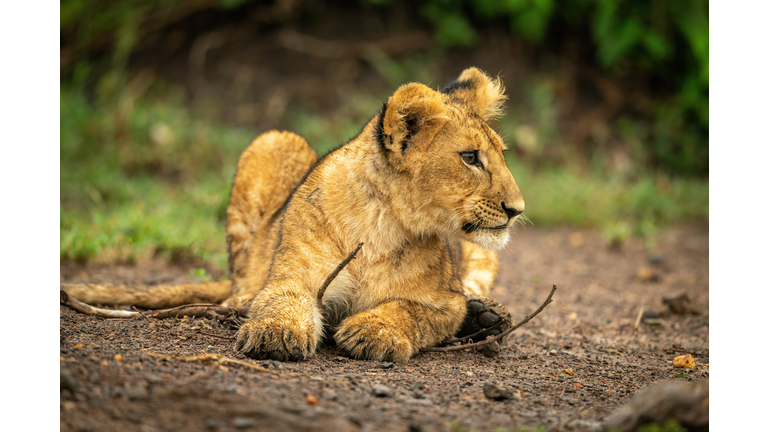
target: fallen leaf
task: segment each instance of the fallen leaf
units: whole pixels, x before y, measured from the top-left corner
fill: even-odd
[[[608,389],[607,388],[606,393],[612,393],[612,390]]]
[[[81,344],[77,344],[73,347],[77,349],[82,349],[83,347],[83,345]]]
[[[570,234],[569,233],[568,240],[572,247],[577,248],[583,245],[584,243],[584,238],[582,233],[580,232],[574,232]]]
[[[575,373],[570,369],[565,369],[562,371],[566,373],[567,374],[572,375]]]
[[[575,382],[574,387],[580,388],[584,388],[584,386],[578,383],[576,383]]]
[[[660,277],[658,273],[654,269],[649,266],[645,266],[638,269],[637,273],[637,277],[642,281],[650,282],[654,282],[659,281]]]
[[[676,367],[695,368],[695,359],[689,354],[685,354],[687,355],[683,355],[675,357],[672,364]]]
[[[117,354],[114,356],[114,360],[117,361],[122,361],[123,359],[122,355],[121,354]]]

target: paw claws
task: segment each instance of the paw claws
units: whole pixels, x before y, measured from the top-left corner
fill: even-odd
[[[366,324],[359,324],[345,323],[334,336],[337,344],[348,357],[367,360],[404,362],[412,356],[414,350],[410,341],[401,336],[392,334],[386,327],[376,328]]]
[[[280,361],[300,361],[312,357],[316,342],[311,330],[291,328],[287,326],[279,327],[273,323],[254,321],[249,321],[244,324],[237,333],[237,340],[234,348],[248,357],[261,360],[266,359]]]

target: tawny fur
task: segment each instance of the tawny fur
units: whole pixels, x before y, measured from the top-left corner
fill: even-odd
[[[65,291],[69,295],[87,304],[124,305],[133,305],[148,309],[160,309],[195,303],[220,303],[231,296],[231,282],[227,281],[196,284],[170,285],[147,285],[126,286],[122,285],[65,283],[60,284],[60,289]]]
[[[232,281],[231,295],[223,304],[235,306],[250,305],[249,319],[237,333],[237,349],[251,356],[296,359],[311,358],[323,337],[333,337],[338,345],[356,358],[405,361],[424,347],[434,345],[455,334],[465,317],[467,298],[489,298],[498,270],[497,249],[503,248],[518,214],[524,210],[524,199],[504,161],[502,140],[486,123],[500,113],[504,99],[502,83],[471,67],[441,93],[417,82],[401,86],[358,136],[320,160],[302,138],[290,132],[269,132],[257,138],[241,156],[227,214],[227,243]],[[327,276],[360,241],[365,246],[328,287],[323,299],[327,317],[323,316],[315,295]],[[480,164],[469,164],[461,155],[474,151]],[[95,303],[112,303],[101,297]]]
[[[503,208],[524,210],[523,198],[502,156],[503,142],[485,122],[499,112],[501,84],[473,68],[461,74],[456,90],[441,94],[417,82],[401,86],[359,135],[315,164],[268,229],[274,236],[254,250],[274,249],[270,270],[254,280],[264,283],[241,283],[234,278],[235,299],[252,298],[249,321],[238,332],[237,348],[248,355],[263,356],[278,353],[278,358],[310,358],[329,327],[336,332],[332,336],[340,347],[358,358],[404,361],[424,347],[433,345],[456,333],[465,315],[466,295],[488,296],[498,270],[497,253],[483,248],[499,249],[505,245],[516,215],[510,218]],[[325,323],[315,295],[331,270],[361,241],[364,248],[328,287],[323,300],[331,321]],[[263,164],[251,156],[253,166],[241,162],[234,188],[240,188],[241,173],[272,171],[272,165]],[[471,166],[462,160],[461,154],[475,151],[483,167]],[[270,161],[269,149],[263,148],[258,153]],[[257,187],[243,180],[243,189]],[[289,152],[279,152],[284,158],[291,158]],[[231,251],[240,247],[230,242]]]

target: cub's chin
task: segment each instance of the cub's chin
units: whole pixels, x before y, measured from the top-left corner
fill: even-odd
[[[472,242],[488,250],[499,250],[505,247],[510,237],[511,223],[509,226],[496,228],[479,228],[471,229],[467,226],[462,227],[463,238],[468,241]]]

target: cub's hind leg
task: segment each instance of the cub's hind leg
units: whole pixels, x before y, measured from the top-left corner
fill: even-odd
[[[316,153],[302,137],[290,132],[271,131],[257,137],[240,157],[227,211],[226,233],[230,275],[232,282],[232,296],[223,304],[238,307],[247,307],[255,294],[265,282],[278,240],[280,221],[282,217],[280,210],[317,159]]]
[[[488,331],[480,334],[477,338],[482,339],[488,336],[496,335],[513,326],[514,322],[506,307],[491,298],[491,291],[498,275],[499,263],[497,252],[485,249],[471,242],[461,241],[459,245],[461,252],[453,255],[460,257],[459,274],[467,301],[467,314],[457,334],[460,337],[476,333],[502,322],[499,325]],[[501,342],[506,342],[506,336]]]

